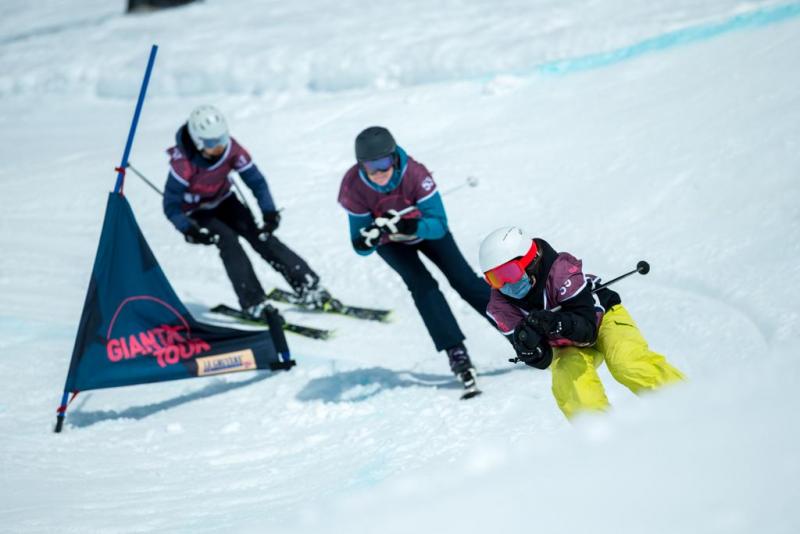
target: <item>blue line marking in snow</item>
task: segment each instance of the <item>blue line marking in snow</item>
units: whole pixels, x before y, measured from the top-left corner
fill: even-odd
[[[538,65],[524,73],[518,72],[513,74],[527,74],[536,73],[548,75],[560,75],[607,66],[650,53],[700,41],[708,40],[723,34],[738,30],[765,26],[780,22],[800,15],[800,2],[795,2],[785,5],[762,9],[734,16],[724,21],[686,28],[650,38],[634,44],[613,50],[570,59],[558,60]]]

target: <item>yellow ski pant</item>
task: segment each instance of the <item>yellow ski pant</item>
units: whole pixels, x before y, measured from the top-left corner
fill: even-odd
[[[651,350],[628,312],[622,305],[616,305],[606,312],[600,327],[596,343],[589,347],[568,346],[554,349],[554,356],[552,364],[552,391],[560,409],[569,418],[581,412],[607,410],[609,403],[596,369],[605,360],[611,375],[619,382],[635,393],[656,389],[666,384],[686,379],[684,375],[666,361],[665,357]]]

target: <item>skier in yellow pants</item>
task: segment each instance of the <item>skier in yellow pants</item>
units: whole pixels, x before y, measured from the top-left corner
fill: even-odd
[[[568,418],[583,410],[605,410],[609,404],[596,369],[604,360],[613,378],[635,393],[656,389],[662,385],[683,380],[683,374],[667,362],[665,357],[650,350],[630,315],[622,305],[617,304],[604,314],[595,345],[588,347],[567,346],[555,349],[552,365],[552,390],[560,409]]]
[[[552,390],[560,409],[569,418],[581,412],[604,410],[610,405],[596,369],[605,360],[612,377],[635,393],[656,389],[664,385],[682,380],[684,376],[661,355],[651,351],[617,293],[607,288],[593,291],[600,282],[594,275],[584,274],[581,261],[566,252],[558,253],[543,239],[527,237],[518,227],[505,227],[492,232],[480,245],[480,262],[485,278],[492,288],[487,313],[512,343],[520,360],[533,367],[552,370]]]

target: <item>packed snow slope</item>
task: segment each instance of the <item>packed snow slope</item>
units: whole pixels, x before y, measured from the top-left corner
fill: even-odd
[[[212,0],[149,15],[122,16],[124,1],[5,0],[0,8],[0,251],[0,474],[0,532],[593,532],[791,533],[800,531],[798,429],[800,257],[800,3],[738,0],[608,1],[573,0],[404,2]],[[308,259],[330,289],[343,301],[395,309],[391,325],[286,311],[288,319],[337,330],[331,342],[289,339],[299,367],[286,374],[244,374],[82,393],[70,408],[64,433],[51,433],[91,269],[108,192],[112,186],[150,45],[161,46],[130,161],[160,186],[166,177],[166,150],[193,105],[216,104],[266,175],[284,218],[278,235]],[[514,223],[583,259],[588,271],[610,278],[647,259],[652,273],[619,283],[621,296],[651,344],[688,375],[689,382],[657,394],[636,398],[601,370],[614,411],[568,424],[551,399],[549,373],[511,365],[509,345],[439,279],[465,333],[485,395],[462,403],[443,355],[436,353],[399,277],[376,257],[360,258],[349,247],[345,213],[335,204],[339,180],[353,159],[353,138],[363,127],[387,125],[410,154],[429,166],[442,191],[476,175],[480,186],[444,196],[452,232],[475,269],[479,240],[496,227]],[[132,175],[124,188],[144,233],[176,291],[200,320],[213,321],[207,306],[236,300],[214,249],[187,245],[162,215],[159,197]],[[284,282],[253,256],[265,288]]]

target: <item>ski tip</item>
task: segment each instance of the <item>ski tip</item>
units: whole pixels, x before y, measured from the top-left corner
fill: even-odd
[[[465,400],[473,398],[482,394],[482,391],[476,388],[464,392],[461,396],[460,398],[461,400]]]
[[[333,337],[334,331],[332,330],[325,330],[288,323],[284,323],[283,327],[284,331],[296,334],[313,339],[322,340],[328,340]]]
[[[321,338],[319,338],[325,340],[332,339],[335,335],[335,330],[329,329],[324,329],[326,330],[321,330]]]

